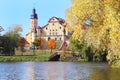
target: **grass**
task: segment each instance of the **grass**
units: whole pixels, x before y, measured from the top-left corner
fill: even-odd
[[[50,56],[51,55],[49,51],[40,50],[36,50],[35,53],[37,55],[33,55],[33,51],[32,50],[28,50],[30,51],[23,52],[23,56],[22,56],[20,51],[16,51],[16,54],[13,56],[0,56],[0,62],[21,62],[34,61],[48,61],[48,60]]]
[[[27,56],[23,55],[25,56],[0,56],[0,62],[18,62],[31,61],[48,61],[48,59],[50,55],[39,55],[33,56],[31,55]]]
[[[118,60],[114,61],[114,63],[110,66],[113,68],[120,68],[120,60]]]
[[[43,62],[44,61],[48,61],[50,57],[52,54],[50,54],[50,50],[35,50],[35,54],[34,56],[33,50],[28,50],[22,53],[22,52],[18,50],[17,49],[15,53],[17,53],[13,56],[0,56],[0,62],[22,62],[35,61],[39,61]],[[72,54],[66,53],[63,52],[61,56],[61,61],[77,62],[83,62],[86,60],[83,59],[79,59],[81,58],[77,59],[72,56]],[[55,53],[55,50],[53,50],[53,53]]]

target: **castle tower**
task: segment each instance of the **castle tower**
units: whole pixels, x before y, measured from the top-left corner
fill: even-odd
[[[37,36],[37,32],[38,22],[38,18],[35,8],[32,9],[32,14],[30,16],[30,30],[28,34],[26,34],[26,39],[29,43],[31,46]]]
[[[38,26],[38,16],[37,16],[35,8],[33,8],[32,13],[30,19],[30,31],[31,33],[34,29],[35,28]]]
[[[38,24],[38,18],[35,8],[33,8],[32,13],[30,17],[30,26],[31,38],[31,42],[34,42],[34,40],[37,36],[37,29],[36,31]]]

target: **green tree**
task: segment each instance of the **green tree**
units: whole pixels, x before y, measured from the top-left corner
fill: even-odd
[[[15,49],[18,45],[17,44],[19,35],[20,36],[19,32],[21,31],[22,27],[18,25],[15,25],[12,30],[11,30],[3,35],[7,38],[8,38],[8,41],[7,48],[4,48],[6,49],[4,50],[9,52],[9,55],[14,55],[15,53]],[[18,29],[18,27],[19,27],[19,28]]]
[[[10,55],[10,54],[9,51],[10,53],[10,48],[8,47],[9,41],[10,39],[8,37],[4,36],[0,36],[0,53],[4,55]]]
[[[71,39],[70,42],[71,40],[71,45],[73,49],[78,51],[82,58],[86,61],[86,60],[91,61],[93,61],[93,53],[91,47],[89,47],[85,44],[87,43],[81,43],[80,41],[76,40],[75,41],[72,37]]]

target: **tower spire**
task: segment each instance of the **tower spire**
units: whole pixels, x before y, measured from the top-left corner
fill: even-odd
[[[31,16],[31,19],[38,19],[37,12],[36,14],[36,10],[37,9],[33,8]]]

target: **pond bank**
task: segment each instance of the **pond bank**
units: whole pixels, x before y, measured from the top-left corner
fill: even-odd
[[[49,54],[43,54],[39,55],[29,55],[19,56],[21,55],[17,56],[19,55],[15,56],[0,56],[0,62],[30,62],[28,61],[37,62],[47,62],[49,59],[51,55]],[[76,60],[72,58],[67,59],[67,57],[65,60],[61,60],[61,61],[66,62],[88,62],[83,59],[78,59]],[[111,67],[114,68],[120,68],[120,60],[116,60],[112,65],[111,63]]]
[[[50,58],[50,53],[49,55],[43,54],[41,55],[30,55],[24,56],[26,55],[22,56],[0,56],[0,62],[18,62],[31,61],[48,61],[49,56]]]
[[[120,68],[120,58],[119,60],[115,60],[111,65],[112,68]]]

